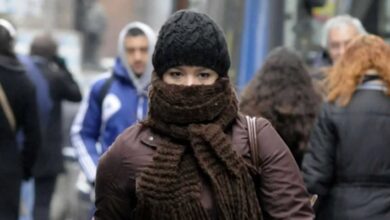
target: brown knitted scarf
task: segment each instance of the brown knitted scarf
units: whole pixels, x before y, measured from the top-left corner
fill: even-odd
[[[153,81],[150,96],[150,106],[149,117],[144,124],[148,126],[165,138],[162,144],[156,150],[152,164],[142,171],[137,187],[137,196],[136,219],[149,220],[202,220],[211,219],[210,215],[202,206],[200,197],[201,193],[201,183],[200,176],[204,175],[211,186],[215,203],[216,214],[220,220],[255,220],[262,219],[261,212],[253,181],[243,159],[232,150],[231,138],[225,133],[237,117],[237,99],[228,79],[221,78],[212,86],[185,86],[167,85],[158,78]]]

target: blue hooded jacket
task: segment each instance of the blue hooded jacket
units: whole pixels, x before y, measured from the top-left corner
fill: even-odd
[[[96,168],[100,157],[108,148],[113,142],[117,136],[127,128],[145,117],[147,113],[147,89],[149,85],[153,68],[151,62],[155,41],[155,35],[150,27],[140,22],[134,22],[127,25],[121,32],[119,37],[118,46],[119,55],[116,60],[112,76],[101,79],[94,83],[88,96],[83,102],[72,126],[71,133],[71,137],[72,143],[76,150],[80,164],[87,178],[90,182],[94,182],[96,174]],[[124,40],[128,31],[133,28],[140,28],[145,34],[148,39],[149,54],[150,58],[145,71],[140,78],[136,77],[132,70],[128,65],[124,45]],[[105,84],[109,77],[113,78],[107,93],[101,102],[101,92]]]

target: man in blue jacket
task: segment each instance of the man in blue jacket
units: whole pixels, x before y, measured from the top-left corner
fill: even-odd
[[[151,59],[156,39],[155,35],[152,29],[145,24],[138,22],[133,22],[124,27],[120,33],[118,43],[118,55],[111,76],[102,79],[93,84],[90,92],[82,104],[74,122],[72,126],[71,133],[72,144],[76,149],[81,167],[90,183],[94,183],[99,158],[113,142],[118,135],[128,127],[146,116],[147,110],[147,88],[150,83],[152,71]]]

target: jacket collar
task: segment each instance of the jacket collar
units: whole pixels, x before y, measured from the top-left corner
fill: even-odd
[[[374,79],[376,80],[371,80],[367,81],[362,84],[361,84],[356,88],[359,90],[375,90],[380,91],[387,92],[387,88],[385,84],[382,80],[378,79]]]
[[[162,139],[159,135],[155,133],[149,128],[145,128],[145,130],[144,131],[140,133],[140,138],[141,142],[147,146],[152,148],[155,149],[159,146],[162,141]]]

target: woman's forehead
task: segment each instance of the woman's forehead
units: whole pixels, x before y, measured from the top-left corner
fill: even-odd
[[[182,66],[177,66],[170,68],[172,69],[187,70],[191,69],[192,70],[211,70],[211,69],[206,67],[200,66],[196,66],[184,65],[180,65]]]

